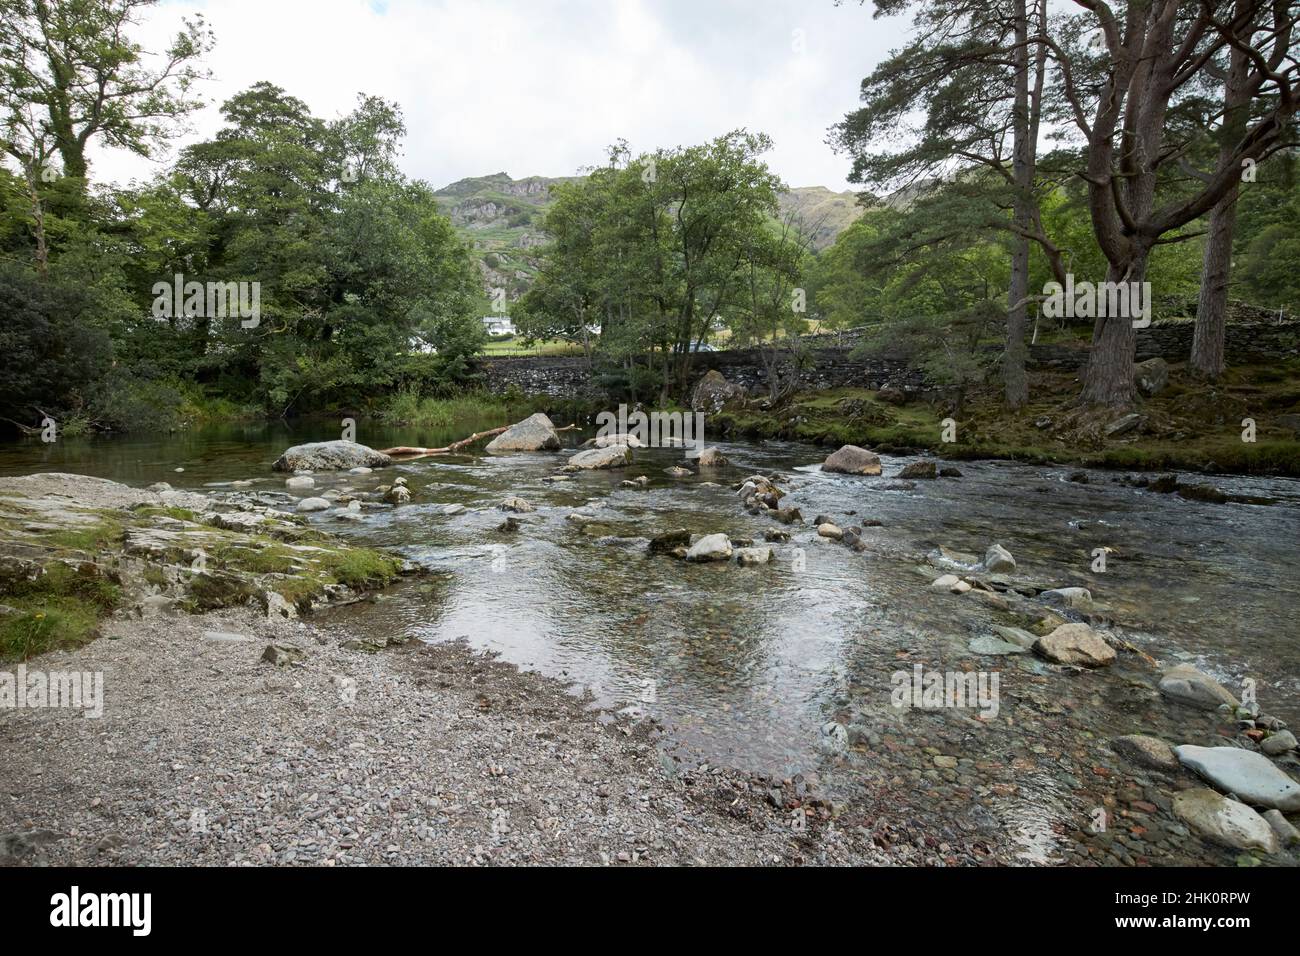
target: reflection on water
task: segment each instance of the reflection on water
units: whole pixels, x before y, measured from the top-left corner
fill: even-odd
[[[1254,678],[1263,709],[1295,724],[1300,720],[1300,631],[1295,561],[1300,532],[1300,483],[1288,480],[1216,478],[1226,491],[1274,499],[1273,505],[1214,505],[1136,490],[1095,472],[1087,485],[1066,481],[1065,470],[990,462],[960,464],[964,478],[917,483],[915,490],[882,490],[883,481],[821,474],[815,466],[826,452],[793,444],[720,445],[733,464],[707,485],[703,478],[674,481],[662,473],[679,455],[669,450],[641,450],[628,473],[588,473],[549,483],[564,458],[554,454],[442,457],[398,465],[415,493],[412,505],[373,512],[358,526],[318,519],[337,532],[398,551],[444,575],[405,583],[380,603],[336,611],[330,626],[361,631],[401,628],[428,641],[460,640],[591,690],[604,706],[639,705],[667,724],[679,753],[781,775],[816,774],[831,792],[859,801],[865,815],[964,798],[988,808],[989,820],[971,812],[956,825],[961,839],[1003,828],[1032,860],[1052,860],[1066,820],[1087,813],[1089,748],[1116,734],[1150,730],[1175,738],[1187,730],[1149,692],[1151,671],[1129,654],[1107,675],[1062,676],[1031,657],[981,658],[967,648],[971,639],[989,633],[990,610],[979,602],[929,590],[923,555],[940,545],[977,554],[999,541],[1017,557],[1020,574],[1045,586],[1085,585],[1114,610],[1122,635],[1162,662],[1191,661],[1233,687]],[[162,439],[12,445],[0,449],[0,472],[77,471],[140,484],[163,480],[184,488],[212,487],[256,476],[259,490],[282,491],[268,464],[290,443],[336,437],[325,428],[234,429]],[[731,484],[755,472],[779,475],[807,519],[769,566],[692,565],[645,553],[648,537],[675,528],[756,540],[778,524],[743,513]],[[919,662],[929,667],[1002,669],[1003,717],[987,724],[953,711],[900,713],[890,707],[891,673]],[[443,444],[495,422],[465,422],[444,430],[363,429],[358,438],[372,445]],[[862,555],[817,537],[809,524],[821,512],[847,527],[873,519]],[[535,505],[515,534],[498,533],[500,501],[513,493]],[[363,478],[318,475],[318,485],[364,489],[391,479],[390,471]],[[822,726],[837,721],[850,731],[847,754],[828,751]],[[1092,552],[1111,547],[1106,574],[1091,572]],[[647,490],[623,489],[618,482],[641,473],[653,479]],[[956,769],[931,767],[932,756],[960,755]],[[577,510],[596,518],[594,524],[567,520]],[[1002,774],[1014,778],[1014,793],[1000,791]],[[806,570],[796,570],[796,548],[806,554]],[[887,476],[903,462],[886,459]],[[450,503],[469,510],[448,516]]]

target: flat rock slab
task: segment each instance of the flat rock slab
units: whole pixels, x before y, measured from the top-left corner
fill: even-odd
[[[1236,698],[1214,678],[1189,665],[1178,665],[1165,672],[1159,683],[1159,690],[1165,696],[1177,702],[1204,709],[1213,710],[1224,704],[1236,708],[1239,704]]]
[[[1202,837],[1216,843],[1236,849],[1259,849],[1269,853],[1277,853],[1279,841],[1271,826],[1262,816],[1246,805],[1229,799],[1211,790],[1199,788],[1179,792],[1173,799],[1173,812]]]
[[[969,642],[969,648],[973,653],[990,656],[1002,656],[1026,653],[1027,648],[1019,644],[1005,641],[998,637],[988,635],[984,635],[975,638]]]
[[[1114,662],[1116,654],[1103,637],[1086,624],[1072,623],[1061,625],[1035,643],[1034,650],[1053,663],[1091,667],[1107,666]]]
[[[1186,745],[1175,748],[1175,752],[1181,762],[1224,791],[1233,793],[1247,803],[1288,812],[1300,811],[1300,785],[1261,754],[1234,747],[1206,747]]]
[[[572,456],[567,464],[577,469],[588,470],[607,469],[621,467],[632,463],[632,453],[629,447],[622,445],[617,445],[604,448],[595,448],[580,452]]]
[[[1177,770],[1180,765],[1179,761],[1172,748],[1164,741],[1152,736],[1135,734],[1118,737],[1111,741],[1111,749],[1118,754],[1142,766],[1167,771]]]

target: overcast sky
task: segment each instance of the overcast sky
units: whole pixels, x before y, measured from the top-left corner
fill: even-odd
[[[696,143],[741,126],[770,133],[776,143],[768,162],[791,186],[822,185],[845,190],[849,162],[825,144],[827,129],[855,106],[860,79],[903,37],[904,21],[876,19],[855,0],[836,6],[833,0],[209,0],[163,1],[138,34],[147,49],[160,49],[184,15],[200,12],[216,33],[217,46],[206,62],[215,76],[202,92],[214,104],[192,120],[194,132],[175,141],[180,144],[214,133],[220,121],[215,104],[259,80],[269,80],[307,102],[316,115],[331,118],[351,110],[360,91],[399,102],[409,128],[402,163],[407,174],[440,187],[463,177],[506,171],[513,177],[570,175],[604,157],[604,147],[622,136],[637,150]],[[128,155],[94,152],[92,177],[124,183],[157,168]]]

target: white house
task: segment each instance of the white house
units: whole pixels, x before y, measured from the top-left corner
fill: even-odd
[[[481,317],[486,331],[490,335],[511,335],[516,334],[516,329],[511,320],[508,316],[494,315]]]

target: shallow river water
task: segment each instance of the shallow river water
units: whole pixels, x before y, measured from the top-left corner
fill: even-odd
[[[363,491],[405,474],[415,495],[408,506],[368,510],[358,525],[312,516],[325,527],[365,544],[392,548],[437,573],[404,581],[379,601],[333,612],[328,627],[362,633],[402,630],[430,642],[462,640],[593,694],[593,720],[624,707],[639,707],[666,726],[662,761],[725,765],[805,781],[837,804],[837,825],[867,827],[885,845],[920,841],[961,863],[986,857],[1030,862],[1233,863],[1237,854],[1207,846],[1183,830],[1167,808],[1177,783],[1120,761],[1105,744],[1117,734],[1153,732],[1171,743],[1214,744],[1225,718],[1169,704],[1154,691],[1156,667],[1131,652],[1103,672],[1072,673],[1028,655],[986,656],[969,647],[1002,620],[987,604],[927,587],[940,573],[925,558],[940,545],[981,555],[995,541],[1015,555],[1020,579],[1042,586],[1086,585],[1109,610],[1114,630],[1160,664],[1192,662],[1239,694],[1249,680],[1264,711],[1300,727],[1300,481],[1213,477],[1216,487],[1270,504],[1209,504],[1137,489],[1111,473],[1087,472],[1088,483],[1068,480],[1078,469],[962,461],[960,478],[916,482],[912,490],[890,490],[890,476],[912,459],[885,457],[885,479],[820,474],[826,450],[790,443],[718,444],[732,464],[714,474],[676,481],[663,473],[681,454],[668,449],[638,450],[634,467],[547,483],[564,460],[563,454],[467,455],[417,460],[364,477],[318,475],[313,495],[332,487]],[[194,433],[162,440],[31,442],[0,447],[0,474],[71,470],[141,485],[164,480],[179,488],[220,492],[231,480],[257,478],[256,491],[285,493],[268,464],[291,443],[336,437],[325,430],[253,428]],[[744,513],[732,485],[754,473],[777,476],[805,517],[770,566],[693,565],[646,552],[647,538],[673,528],[756,539],[779,524]],[[892,706],[893,675],[919,664],[928,670],[998,673],[998,715],[983,721],[974,709],[899,709]],[[443,443],[494,423],[463,422],[448,430],[372,429],[358,437],[372,446]],[[811,519],[820,513],[847,527],[874,519],[861,554],[816,536]],[[517,494],[536,506],[515,534],[500,534],[500,501]],[[644,474],[652,480],[646,490],[623,489],[620,480]],[[1109,548],[1105,573],[1092,572],[1094,548]],[[585,527],[566,518],[578,509],[600,519]],[[469,510],[443,514],[455,502]]]

